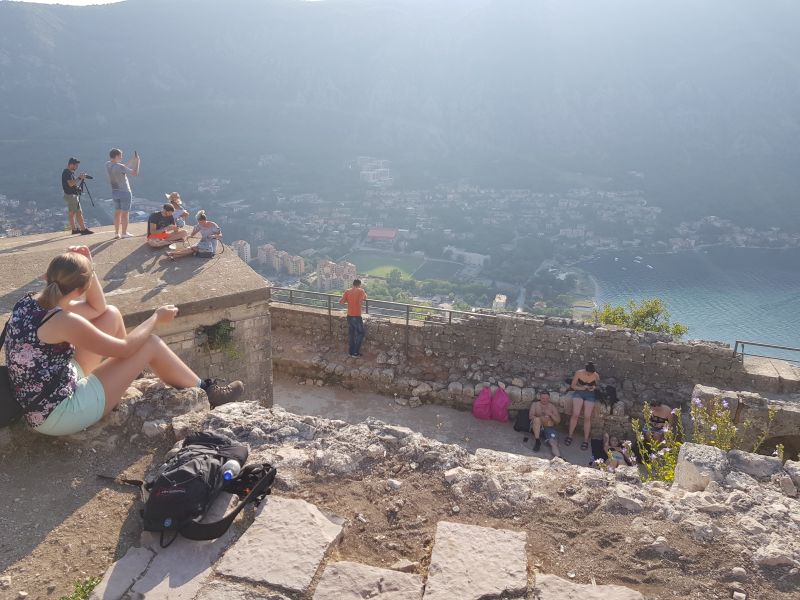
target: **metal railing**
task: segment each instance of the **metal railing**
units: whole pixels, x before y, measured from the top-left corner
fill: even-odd
[[[476,313],[389,301],[367,299],[364,303],[364,314],[397,319],[405,322],[405,344],[407,353],[409,344],[410,326],[412,322],[448,324],[464,319],[496,319],[496,314]],[[333,315],[346,311],[345,305],[339,304],[340,295],[278,287],[269,287],[270,301],[278,302],[327,310],[329,325],[329,335],[333,335]]]
[[[782,360],[789,362],[800,364],[800,348],[781,346],[749,341],[744,341],[736,340],[733,355],[734,359],[741,357],[742,361],[746,355],[747,356],[771,359]],[[796,353],[796,358],[789,358],[785,356],[780,356],[760,354],[745,351],[745,346],[753,346],[759,348],[767,348],[781,351],[784,353],[789,352]]]

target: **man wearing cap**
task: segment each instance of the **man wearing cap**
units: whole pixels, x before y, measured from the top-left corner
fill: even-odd
[[[87,174],[82,172],[76,179],[75,172],[80,162],[76,157],[69,158],[67,167],[62,171],[62,184],[64,199],[68,212],[69,223],[72,234],[77,234],[86,235],[94,233],[86,227],[83,216],[80,201],[80,186]]]

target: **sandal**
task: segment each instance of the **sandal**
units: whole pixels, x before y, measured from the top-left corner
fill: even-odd
[[[573,438],[569,436],[565,438],[564,442],[565,446],[570,446],[573,440]]]
[[[584,451],[588,450],[589,445],[588,442],[585,441],[581,443],[580,449]]]

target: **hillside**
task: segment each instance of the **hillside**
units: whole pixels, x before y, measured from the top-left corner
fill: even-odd
[[[796,196],[800,93],[800,5],[789,0],[768,3],[695,1],[590,3],[517,0],[328,0],[319,3],[288,0],[131,0],[117,4],[84,8],[0,2],[0,155],[6,168],[0,184],[18,188],[37,174],[42,158],[60,161],[71,153],[102,154],[111,143],[132,144],[166,170],[202,169],[203,164],[240,164],[252,154],[279,153],[313,170],[337,167],[358,154],[387,156],[405,176],[405,185],[462,177],[493,185],[559,189],[588,183],[643,187],[650,197],[674,211],[747,216],[756,204],[765,223],[782,224]]]

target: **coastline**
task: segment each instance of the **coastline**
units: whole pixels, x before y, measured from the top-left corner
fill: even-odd
[[[675,321],[690,326],[689,338],[721,341],[733,345],[735,341],[744,339],[786,347],[800,347],[800,280],[796,275],[796,265],[800,257],[800,248],[761,248],[720,246],[712,248],[707,246],[690,251],[650,254],[640,250],[641,260],[634,256],[635,250],[623,253],[601,252],[595,260],[573,263],[572,271],[588,271],[586,281],[593,280],[595,304],[623,305],[632,299],[662,298]]]

